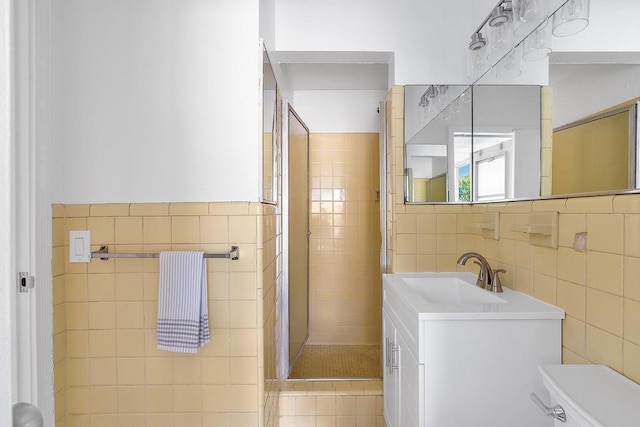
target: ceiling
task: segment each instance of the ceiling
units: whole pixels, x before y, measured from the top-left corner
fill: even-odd
[[[577,64],[640,64],[640,52],[552,52],[549,57],[549,63],[553,65],[564,64],[562,65]]]
[[[284,75],[290,90],[388,90],[391,72],[393,61],[393,54],[389,52],[274,52],[269,54],[271,60],[277,64]]]
[[[298,63],[296,64],[281,64],[282,71],[288,76],[289,82],[294,90],[386,90],[388,86],[388,64],[346,64],[324,63]]]

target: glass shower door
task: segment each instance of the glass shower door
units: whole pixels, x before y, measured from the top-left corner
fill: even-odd
[[[289,144],[288,155],[288,211],[289,215],[288,228],[288,262],[289,282],[288,286],[289,338],[289,366],[293,365],[309,335],[309,184],[308,180],[309,172],[309,131],[294,111],[289,106],[288,115],[288,137]]]

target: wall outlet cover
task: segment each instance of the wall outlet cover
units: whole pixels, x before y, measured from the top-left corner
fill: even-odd
[[[86,230],[74,230],[70,231],[69,244],[69,263],[88,263],[91,259],[91,238],[90,231]]]

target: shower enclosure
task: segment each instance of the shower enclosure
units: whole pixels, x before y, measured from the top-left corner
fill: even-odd
[[[309,130],[290,106],[286,109],[288,140],[285,161],[288,167],[284,177],[287,187],[284,199],[287,206],[285,222],[287,229],[287,235],[288,249],[286,259],[288,266],[288,321],[289,325],[288,342],[288,355],[289,367],[293,365],[309,336],[309,197],[309,184],[308,180],[309,170]]]
[[[283,222],[284,259],[285,285],[283,295],[283,321],[289,323],[283,329],[283,357],[283,373],[291,379],[365,379],[380,378],[380,246],[381,242],[380,229],[379,133],[310,133],[292,109],[286,107],[284,134],[289,140],[283,144],[284,155],[283,194],[284,203]]]

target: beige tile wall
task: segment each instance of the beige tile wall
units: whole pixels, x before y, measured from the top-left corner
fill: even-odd
[[[449,271],[465,268],[457,265],[456,260],[461,253],[472,250],[484,254],[495,268],[505,268],[507,272],[503,281],[505,285],[561,307],[565,310],[567,316],[563,323],[563,363],[603,363],[636,381],[640,381],[640,238],[640,195],[626,195],[468,205],[404,205],[402,198],[402,88],[394,87],[387,98],[393,104],[391,126],[395,138],[388,140],[394,145],[389,149],[391,168],[392,192],[389,196],[393,203],[391,221],[387,227],[391,231],[389,253],[392,272],[423,271]],[[528,223],[527,214],[533,211],[559,211],[559,247],[555,249],[530,245],[526,234],[509,230],[513,223]],[[471,222],[479,222],[481,212],[500,211],[500,240],[483,239],[478,230],[468,227]],[[572,246],[576,233],[587,233],[587,251],[576,251]]]
[[[274,369],[265,365],[274,363],[273,344],[267,344],[264,329],[272,327],[273,307],[262,309],[265,302],[270,303],[273,290],[273,250],[270,233],[263,234],[264,221],[270,222],[271,212],[263,218],[263,206],[257,203],[181,203],[177,204],[123,204],[54,206],[54,288],[58,294],[64,286],[64,297],[54,297],[56,362],[55,368],[57,426],[210,426],[263,425],[266,408],[272,413],[275,405],[273,388],[264,389],[264,373]],[[105,244],[113,252],[156,252],[164,250],[203,250],[209,252],[226,252],[233,243],[240,246],[240,260],[208,259],[208,272],[211,343],[194,355],[176,354],[157,350],[155,339],[157,306],[158,259],[127,259],[93,260],[88,264],[72,264],[67,261],[69,230],[91,230],[94,247]],[[272,399],[266,406],[265,392]]]
[[[310,275],[310,344],[380,344],[380,304],[379,259],[380,238],[379,225],[379,203],[376,199],[376,191],[379,187],[378,133],[355,133],[351,134],[310,134],[311,210]]]
[[[541,91],[541,175],[540,194],[544,196],[552,194],[552,155],[553,133],[553,126],[552,122],[553,112],[553,93],[552,86],[542,86]]]
[[[287,382],[284,387],[280,401],[280,427],[380,427],[384,427],[383,412],[382,381],[377,381],[345,381],[337,382],[321,381]]]
[[[53,350],[54,372],[55,419],[56,425],[66,425],[66,325],[65,302],[64,254],[64,232],[65,228],[64,219],[64,207],[55,204],[52,208],[52,249],[53,261],[52,266],[53,284]]]
[[[281,254],[277,252],[281,246],[276,243],[280,236],[280,230],[277,224],[281,218],[275,206],[264,205],[262,219],[263,283],[263,323],[263,334],[264,359],[263,363],[264,377],[264,401],[263,408],[266,427],[278,425],[279,415],[279,396],[280,384],[277,374],[277,368],[279,361],[279,350],[281,343],[279,330],[277,326],[279,319],[279,309],[277,287],[278,277],[281,272],[278,265]]]

